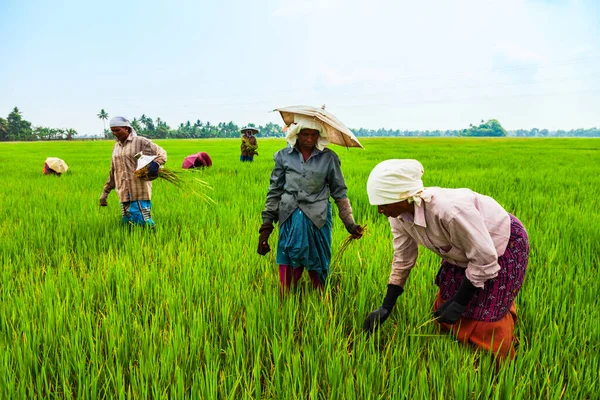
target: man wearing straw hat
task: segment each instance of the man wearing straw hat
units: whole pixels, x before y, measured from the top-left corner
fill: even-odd
[[[141,153],[145,156],[155,156],[154,160],[148,165],[148,177],[152,179],[158,176],[159,167],[167,161],[167,154],[165,150],[148,139],[137,135],[130,122],[127,118],[120,116],[110,119],[110,129],[117,140],[113,148],[111,166],[108,179],[105,185],[99,202],[101,207],[107,206],[107,199],[111,191],[115,189],[121,202],[122,220],[124,224],[148,226],[154,229],[155,223],[151,216],[151,209],[152,181],[144,180],[134,176],[137,165],[136,154]]]
[[[402,294],[411,270],[416,264],[419,244],[441,256],[442,260],[435,282],[439,289],[434,305],[434,316],[443,330],[451,330],[461,342],[468,342],[497,354],[500,359],[514,356],[513,336],[516,313],[514,302],[523,282],[528,261],[529,251],[528,235],[522,223],[490,197],[465,189],[424,188],[422,180],[423,166],[416,160],[394,159],[381,162],[371,172],[366,186],[370,203],[377,206],[378,212],[388,217],[393,236],[394,255],[387,293],[381,307],[368,315],[364,323],[365,330],[372,332],[389,317],[398,297]]]

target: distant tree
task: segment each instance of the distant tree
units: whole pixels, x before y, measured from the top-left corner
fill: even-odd
[[[0,141],[7,141],[8,139],[8,122],[4,118],[0,118]]]
[[[529,137],[530,136],[534,137],[538,136],[539,130],[538,128],[532,128],[530,131]]]
[[[132,128],[137,132],[141,132],[141,128],[139,120],[138,121],[135,117],[131,122]]]
[[[148,117],[144,114],[142,114],[142,115],[139,119],[141,129],[137,130],[141,135],[146,137],[151,138],[155,137],[155,127],[152,118]]]
[[[167,122],[162,121],[160,117],[156,117],[156,127],[155,136],[153,137],[160,138],[168,138],[170,135],[170,127],[165,123]]]
[[[34,131],[34,135],[40,140],[50,140],[51,132],[51,128],[38,126],[39,127],[35,127]]]
[[[481,124],[478,126],[474,126],[471,124],[469,124],[470,128],[466,129],[461,132],[461,136],[482,137],[503,137],[507,135],[506,131],[496,119],[491,119],[486,122]]]
[[[25,141],[34,140],[33,130],[30,122],[23,119],[21,115],[21,111],[15,106],[13,110],[7,117],[8,129],[8,140],[16,140]]]
[[[101,109],[100,113],[97,114],[98,118],[102,120],[103,120],[104,128],[103,132],[106,139],[107,138],[109,137],[108,133],[106,129],[105,123],[109,116],[108,113],[106,113],[104,109]]]
[[[65,130],[66,138],[68,140],[73,140],[73,137],[78,135],[78,132],[74,129],[70,128]]]

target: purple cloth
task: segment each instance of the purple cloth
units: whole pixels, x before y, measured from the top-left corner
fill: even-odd
[[[475,295],[468,305],[462,316],[463,318],[486,322],[494,322],[500,320],[507,314],[523,283],[528,262],[529,252],[529,243],[527,233],[522,223],[514,216],[509,214],[511,222],[511,233],[507,247],[504,254],[497,260],[501,268],[496,278],[485,281],[483,289],[477,290]],[[460,267],[443,260],[435,280],[436,285],[440,288],[440,296],[445,301],[454,295],[465,277],[465,268]]]
[[[304,267],[297,267],[295,268],[289,265],[281,264],[279,267],[280,287],[283,294],[284,289],[288,292],[292,285],[292,283],[296,286],[304,270]],[[323,286],[319,278],[317,271],[308,271],[313,287],[317,288]]]
[[[208,167],[212,166],[212,161],[209,155],[205,152],[198,152],[200,153],[193,154],[186,157],[185,158],[182,164],[182,168],[185,169],[204,167]]]

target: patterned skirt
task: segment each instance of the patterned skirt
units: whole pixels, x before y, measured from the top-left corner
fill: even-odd
[[[494,322],[503,318],[509,311],[523,283],[528,262],[529,254],[529,243],[527,233],[522,223],[514,216],[509,214],[511,221],[511,233],[505,253],[497,259],[501,269],[496,278],[486,281],[483,289],[477,290],[462,316],[464,318],[487,322]],[[443,260],[435,280],[436,285],[440,288],[440,296],[445,301],[454,295],[465,278],[466,269],[449,263]]]

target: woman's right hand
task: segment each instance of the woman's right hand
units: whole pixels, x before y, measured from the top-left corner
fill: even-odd
[[[364,232],[364,228],[362,226],[358,225],[355,224],[347,229],[347,231],[351,234],[353,239],[360,239],[362,236]]]
[[[260,255],[265,255],[271,250],[268,241],[269,237],[272,232],[274,228],[272,222],[267,222],[262,224],[259,230],[260,235],[259,236],[259,240],[257,252]]]
[[[378,327],[386,321],[390,314],[390,311],[383,307],[381,307],[376,310],[370,313],[366,318],[363,325],[363,329],[369,333],[373,333]]]
[[[268,242],[269,241],[260,241],[259,239],[259,243],[257,251],[258,254],[263,256],[267,254],[271,250],[269,245]]]

